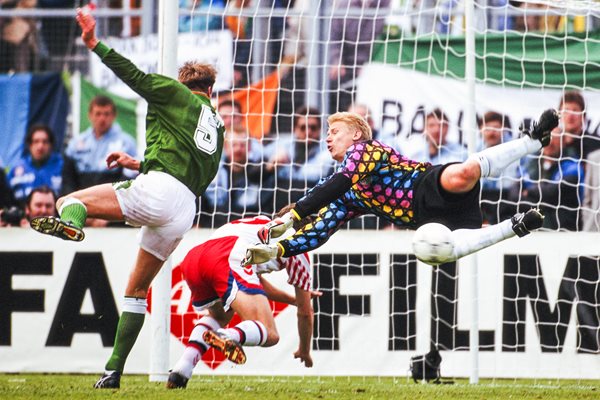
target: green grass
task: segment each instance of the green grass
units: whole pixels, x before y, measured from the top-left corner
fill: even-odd
[[[115,399],[119,398],[152,400],[157,399],[252,399],[269,400],[306,399],[412,399],[440,400],[451,399],[538,399],[542,400],[565,399],[600,399],[600,381],[536,380],[483,380],[477,385],[469,385],[467,380],[459,380],[452,385],[416,384],[404,378],[350,377],[254,377],[226,376],[194,376],[185,390],[167,390],[162,383],[149,382],[147,376],[127,375],[122,379],[120,390],[96,390],[91,388],[97,377],[93,375],[64,375],[6,374],[0,376],[0,399],[30,399],[51,398],[72,400],[83,399]]]

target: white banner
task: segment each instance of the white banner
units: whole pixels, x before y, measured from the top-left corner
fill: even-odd
[[[276,317],[281,342],[272,348],[246,348],[248,362],[244,365],[200,363],[195,370],[201,374],[286,375],[361,375],[406,376],[411,356],[428,352],[431,341],[455,350],[442,352],[442,376],[469,376],[471,358],[468,349],[471,309],[471,272],[462,261],[453,273],[453,268],[436,269],[420,263],[401,263],[410,252],[411,232],[397,231],[378,232],[376,241],[370,231],[340,231],[312,256],[319,260],[315,278],[324,294],[316,306],[316,337],[313,369],[304,368],[292,357],[298,342],[294,307],[284,307]],[[4,228],[0,232],[0,372],[101,372],[109,355],[125,285],[137,251],[136,229],[86,229],[86,240],[80,243],[70,243],[40,235],[28,229]],[[576,255],[599,255],[600,234],[586,233],[536,233],[521,239],[513,238],[478,254],[480,337],[480,371],[481,377],[577,378],[600,379],[598,279],[599,269],[597,260],[577,261]],[[192,326],[196,315],[186,315],[189,305],[189,291],[182,281],[174,278],[172,297],[172,326],[170,366],[180,356],[184,348],[179,333],[185,325]],[[150,323],[148,318],[126,365],[127,373],[148,373],[151,347]],[[208,237],[209,231],[194,230],[188,233],[172,257],[175,267],[188,250]],[[267,276],[276,286],[286,286],[285,271]]]
[[[396,137],[405,138],[412,133],[423,132],[424,118],[427,113],[437,107],[443,110],[450,120],[450,129],[447,140],[455,141],[459,140],[459,128],[464,127],[464,112],[467,100],[467,89],[464,81],[427,74],[384,64],[370,64],[363,68],[357,84],[357,101],[368,105],[372,112],[376,127],[380,129],[385,140],[392,140]],[[563,90],[506,87],[476,84],[476,112],[481,117],[485,112],[494,111],[508,115],[514,135],[522,121],[536,119],[546,108],[558,108]],[[589,131],[600,132],[600,92],[583,92],[587,107],[586,116],[589,121]]]
[[[218,72],[215,88],[216,91],[227,89],[231,86],[233,74],[233,42],[231,32],[226,30],[192,33],[179,33],[178,38],[178,47],[177,58],[179,67],[187,61],[197,61],[214,65]],[[111,37],[105,40],[108,45],[130,60],[141,70],[147,73],[156,73],[158,69],[159,54],[157,33],[145,36],[141,36],[123,39]],[[128,98],[134,98],[139,97],[130,89],[109,69],[102,63],[99,57],[93,55],[90,59],[90,73],[93,84],[120,96]]]

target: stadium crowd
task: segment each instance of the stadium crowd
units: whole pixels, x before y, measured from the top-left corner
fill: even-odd
[[[235,219],[260,214],[271,215],[283,206],[301,198],[307,190],[336,168],[324,143],[326,113],[349,110],[363,115],[373,128],[375,137],[411,158],[436,164],[464,161],[468,155],[465,143],[454,141],[447,136],[451,121],[446,112],[432,105],[423,115],[423,132],[399,137],[384,131],[378,132],[367,106],[355,102],[353,85],[372,52],[373,40],[389,26],[386,16],[393,2],[387,0],[369,1],[337,0],[335,8],[348,11],[359,7],[372,10],[356,17],[338,18],[332,15],[327,65],[331,96],[327,111],[305,106],[290,87],[301,89],[307,80],[304,64],[309,52],[306,48],[308,1],[212,0],[198,2],[179,0],[179,8],[186,9],[196,5],[207,12],[205,17],[180,16],[180,32],[226,29],[232,32],[234,45],[234,88],[252,81],[248,67],[251,63],[252,18],[232,11],[255,7],[267,7],[293,10],[288,17],[269,17],[269,49],[266,62],[270,65],[291,63],[293,72],[283,79],[272,130],[263,137],[250,132],[246,116],[237,100],[220,96],[213,99],[225,123],[227,136],[220,169],[199,203],[197,226],[215,228]],[[563,117],[551,143],[540,156],[532,156],[508,169],[502,177],[485,179],[482,183],[481,200],[485,221],[493,224],[522,209],[539,206],[546,216],[545,228],[556,230],[600,230],[600,196],[599,181],[600,137],[589,127],[584,96],[578,91],[566,91],[556,103]],[[21,159],[8,165],[0,162],[0,226],[20,226],[29,216],[31,196],[37,189],[51,190],[55,197],[97,184],[131,179],[136,175],[121,169],[107,169],[105,158],[112,151],[123,151],[139,159],[133,132],[124,132],[115,119],[117,110],[110,97],[98,96],[90,103],[87,116],[91,126],[65,143],[55,143],[55,135],[45,121],[33,121],[26,136]],[[75,49],[76,28],[67,32],[57,19],[14,18],[0,18],[1,41],[0,71],[43,71],[51,66],[40,61],[49,55],[63,56]],[[498,10],[515,10],[532,6],[519,1],[493,0],[477,9],[490,11],[485,23],[499,30],[532,30],[567,29],[565,22],[552,17],[552,13],[523,15],[514,12],[499,14]],[[455,13],[456,1],[431,1],[410,2],[412,8],[437,12],[419,14],[425,21],[413,21],[412,31],[427,29],[443,34],[451,32],[459,14]],[[478,117],[480,132],[478,150],[516,138],[519,131],[500,110],[491,110]],[[82,2],[35,0],[1,0],[1,8],[71,8]],[[372,217],[365,217],[348,224],[350,228],[382,229],[390,226]],[[109,21],[108,33],[122,33],[122,22],[117,18]],[[106,221],[87,219],[86,226],[107,226]],[[117,2],[100,1],[97,6],[119,7]],[[140,33],[134,26],[130,34]]]
[[[235,219],[262,214],[270,216],[283,206],[300,199],[308,189],[335,169],[335,164],[325,146],[322,113],[317,109],[301,107],[296,110],[290,135],[273,135],[260,140],[249,137],[239,106],[235,101],[225,100],[216,107],[226,123],[227,133],[221,165],[216,177],[200,200],[198,227],[216,228]],[[546,216],[544,227],[551,230],[600,230],[598,222],[599,206],[598,159],[600,155],[600,138],[588,128],[585,115],[586,106],[583,95],[576,91],[566,91],[556,105],[561,113],[561,125],[553,132],[552,141],[539,156],[530,156],[511,166],[500,178],[487,178],[482,181],[481,202],[485,222],[492,224],[537,205]],[[31,216],[31,202],[36,192],[47,193],[54,197],[101,183],[115,182],[134,178],[130,170],[106,168],[106,156],[112,151],[123,151],[138,158],[133,137],[124,132],[115,121],[116,109],[111,98],[97,95],[89,105],[90,128],[71,139],[64,149],[55,144],[52,130],[44,124],[35,124],[30,127],[23,144],[23,156],[12,166],[4,166],[0,182],[1,226],[24,226],[23,221]],[[468,153],[464,144],[448,140],[450,119],[442,109],[435,108],[428,111],[424,118],[424,131],[404,138],[381,135],[394,148],[411,159],[439,164],[466,160]],[[494,146],[517,137],[518,133],[510,124],[509,119],[499,111],[489,111],[479,118],[480,135],[478,149]],[[351,223],[351,228],[382,228],[388,226],[366,217],[361,223]],[[353,103],[349,109],[361,113],[369,120],[368,107]],[[107,226],[106,221],[89,219],[86,226]]]

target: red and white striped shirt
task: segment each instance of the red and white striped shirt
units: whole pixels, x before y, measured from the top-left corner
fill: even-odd
[[[219,228],[211,235],[210,240],[226,237],[236,237],[238,238],[230,252],[229,261],[230,267],[242,276],[244,275],[237,269],[243,269],[242,264],[245,257],[247,248],[259,242],[257,233],[266,223],[270,222],[270,218],[263,216],[252,217],[233,221]],[[293,286],[297,287],[306,291],[310,291],[312,286],[311,271],[311,264],[310,259],[307,253],[303,253],[287,258],[279,258],[273,259],[265,263],[252,266],[256,274],[268,273],[285,269],[288,274],[288,283]],[[282,234],[282,238],[287,236]]]

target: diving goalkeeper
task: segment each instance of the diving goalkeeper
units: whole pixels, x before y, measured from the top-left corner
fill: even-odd
[[[344,112],[333,114],[328,119],[329,127],[326,140],[328,149],[333,159],[341,163],[338,170],[309,191],[288,214],[269,223],[258,234],[261,243],[248,248],[245,262],[251,264],[260,263],[275,257],[287,257],[316,249],[325,243],[345,222],[364,214],[374,214],[399,226],[412,229],[431,222],[441,223],[454,231],[460,229],[460,234],[454,235],[454,252],[450,262],[515,235],[521,237],[542,226],[543,217],[537,208],[518,214],[498,224],[482,228],[482,216],[479,204],[480,178],[500,176],[504,168],[525,155],[538,152],[549,143],[552,129],[558,125],[558,113],[554,110],[546,110],[531,130],[525,129],[521,138],[489,148],[472,155],[465,162],[434,165],[407,159],[390,147],[372,138],[371,128],[360,115]],[[318,212],[317,218],[289,237],[275,244],[269,243],[270,238],[281,236],[294,221]]]

